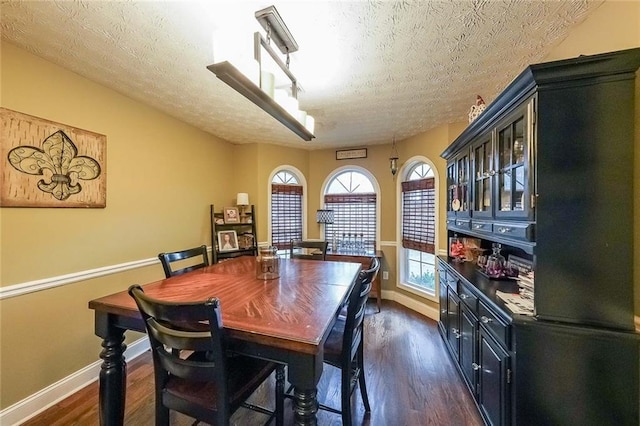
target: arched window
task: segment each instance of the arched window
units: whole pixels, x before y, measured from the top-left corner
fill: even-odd
[[[280,249],[288,249],[291,240],[301,240],[303,236],[303,187],[300,183],[300,179],[291,170],[281,170],[274,175],[271,182],[271,243]]]
[[[402,243],[400,269],[400,280],[401,284],[421,293],[425,293],[430,296],[435,296],[435,236],[436,229],[435,222],[436,196],[434,171],[428,164],[422,161],[417,161],[406,170],[404,181],[401,183],[402,189],[401,220],[402,226]]]
[[[376,232],[377,228],[377,196],[372,180],[364,173],[358,170],[350,169],[338,171],[328,182],[324,194],[324,209],[333,210],[334,221],[325,225],[325,240],[331,242],[332,249],[335,241],[336,249],[344,251],[357,251],[361,252],[375,250],[377,238]]]

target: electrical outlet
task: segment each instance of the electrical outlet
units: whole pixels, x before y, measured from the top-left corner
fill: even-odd
[[[382,275],[383,280],[387,280],[389,279],[389,275],[388,271],[383,271],[383,277]]]

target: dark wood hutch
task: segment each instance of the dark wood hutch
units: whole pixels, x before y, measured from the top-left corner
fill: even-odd
[[[479,239],[482,248],[489,249],[493,243],[501,243],[504,257],[511,255],[530,261],[534,271],[533,313],[515,314],[498,294],[519,292],[517,281],[487,279],[473,262],[456,262],[447,257],[439,257],[440,332],[487,425],[639,425],[639,334],[634,331],[633,233],[635,212],[633,203],[634,115],[636,72],[640,64],[640,48],[528,66],[442,154],[447,161],[447,235]]]

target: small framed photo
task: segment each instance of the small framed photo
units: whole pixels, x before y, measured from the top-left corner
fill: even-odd
[[[232,230],[227,231],[221,231],[217,233],[218,241],[218,248],[220,252],[235,251],[239,249],[237,236],[236,231]]]
[[[224,222],[225,224],[230,223],[240,223],[240,219],[239,215],[238,208],[234,207],[225,207],[224,210]]]

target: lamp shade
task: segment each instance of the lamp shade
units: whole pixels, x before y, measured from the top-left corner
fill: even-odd
[[[239,206],[245,206],[249,205],[249,200],[248,193],[237,193],[237,203],[235,203]]]
[[[327,223],[331,224],[334,223],[334,211],[332,210],[324,209],[320,209],[318,210],[317,211],[317,223]]]

